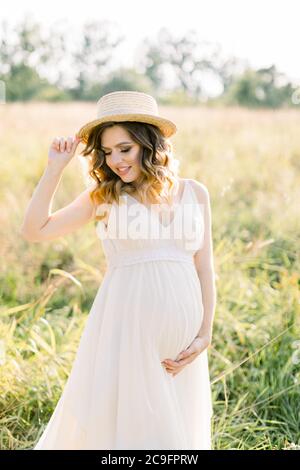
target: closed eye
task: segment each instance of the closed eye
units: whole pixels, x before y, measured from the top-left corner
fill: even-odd
[[[123,150],[120,152],[124,153],[128,152],[130,149],[130,148]],[[111,154],[107,152],[108,153],[104,153],[105,156]]]

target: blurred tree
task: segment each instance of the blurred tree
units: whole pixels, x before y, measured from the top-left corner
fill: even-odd
[[[196,39],[195,31],[189,31],[181,37],[173,37],[166,28],[160,29],[155,40],[144,39],[140,46],[140,54],[137,65],[133,68],[122,67],[112,70],[111,65],[114,51],[124,38],[114,34],[109,21],[91,21],[82,25],[82,31],[76,31],[75,40],[74,35],[67,41],[67,31],[64,20],[58,21],[47,31],[26,16],[22,21],[11,29],[5,20],[0,26],[0,79],[5,87],[7,100],[96,100],[101,95],[111,91],[140,89],[151,94],[157,99],[169,104],[198,104],[204,101],[210,105],[219,104],[228,105],[235,104],[252,107],[268,107],[293,106],[298,104],[291,98],[297,87],[289,82],[283,74],[278,72],[275,66],[253,70],[246,62],[234,57],[224,58],[220,46]],[[218,97],[209,99],[205,89],[205,81],[212,78],[220,82],[223,92]],[[69,49],[69,45],[73,46],[73,50]]]
[[[110,63],[113,57],[114,50],[124,38],[119,36],[115,39],[113,38],[109,23],[106,21],[101,22],[93,21],[84,24],[82,34],[80,34],[81,41],[78,48],[73,54],[73,65],[76,71],[76,77],[77,85],[69,90],[74,99],[91,99],[91,89],[92,85],[95,81],[95,77],[97,77],[97,84],[104,80]]]
[[[276,108],[284,105],[291,106],[291,96],[295,88],[286,78],[284,74],[278,72],[274,64],[268,68],[263,68],[256,70],[249,68],[242,74],[235,79],[224,94],[222,102],[226,104],[235,104],[250,107],[267,107]]]
[[[103,84],[102,89],[103,94],[115,91],[123,90],[132,91],[138,90],[147,93],[154,93],[153,85],[150,79],[145,75],[139,73],[133,68],[120,67],[118,70],[111,72],[107,79]]]
[[[290,104],[291,96],[293,92],[294,88],[291,82],[289,82],[285,75],[277,70],[274,64],[268,68],[262,68],[256,71],[260,79],[260,83],[258,88],[258,92],[263,99],[266,106],[276,108],[286,104]]]
[[[204,75],[208,72],[215,73],[216,68],[213,62],[214,56],[214,52],[209,49],[214,46],[207,41],[199,41],[196,37],[196,32],[192,30],[189,31],[181,37],[174,38],[166,28],[161,28],[158,33],[156,40],[145,39],[138,53],[139,57],[138,67],[141,67],[145,74],[149,77],[157,91],[161,93],[161,99],[166,100],[173,96],[176,101],[196,102],[205,96],[203,83]],[[173,78],[174,86],[170,93],[166,93],[166,82]]]
[[[45,86],[49,85],[47,81],[42,79],[34,69],[24,64],[17,65],[11,65],[9,73],[5,74],[6,90],[6,95],[8,100],[13,101],[26,101],[30,100]]]
[[[233,56],[225,57],[222,51],[221,45],[217,42],[210,54],[211,64],[211,69],[216,77],[220,82],[225,93],[238,75],[243,73],[249,66],[248,61]]]
[[[56,95],[58,100],[64,97],[64,92],[56,87],[55,84],[51,84],[47,78],[40,73],[42,69],[49,74],[49,70],[52,64],[57,63],[58,57],[57,48],[57,38],[54,34],[50,34],[50,38],[42,34],[41,28],[39,24],[32,22],[30,18],[26,17],[13,28],[9,28],[8,22],[3,21],[1,25],[0,56],[0,79],[4,81],[6,85],[6,97],[8,101],[19,100],[25,101],[33,98],[37,95],[41,96],[42,89],[48,90],[52,89],[52,97]],[[61,46],[58,50],[63,54],[63,38],[59,37]],[[56,40],[54,44],[54,37]]]
[[[141,70],[142,73],[149,78],[153,85],[153,88],[158,92],[163,89],[164,81],[164,73],[163,68],[165,60],[163,56],[161,47],[159,44],[155,44],[147,38],[145,39],[138,49],[137,70]]]
[[[176,106],[188,106],[197,105],[199,104],[199,100],[195,97],[191,96],[184,91],[183,89],[179,88],[178,89],[174,89],[168,92],[165,92],[163,96],[161,96],[159,100],[161,104]]]

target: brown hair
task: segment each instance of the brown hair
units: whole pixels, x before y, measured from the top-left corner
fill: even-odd
[[[117,122],[111,121],[95,126],[89,133],[86,146],[80,155],[88,158],[88,174],[97,184],[95,189],[91,193],[91,199],[97,204],[119,202],[120,195],[124,192],[137,194],[142,202],[159,203],[164,198],[170,203],[170,191],[176,183],[177,177],[177,172],[174,166],[173,151],[172,143],[163,135],[158,127],[151,124],[132,121]],[[141,146],[140,162],[141,174],[135,181],[126,183],[114,172],[110,168],[106,163],[105,154],[101,146],[101,137],[104,130],[115,125],[122,126],[130,135],[133,140]]]

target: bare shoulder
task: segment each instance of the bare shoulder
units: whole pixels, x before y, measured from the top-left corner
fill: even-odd
[[[186,179],[191,185],[193,188],[196,194],[199,201],[203,203],[208,202],[209,198],[209,192],[207,187],[202,183],[194,179]]]

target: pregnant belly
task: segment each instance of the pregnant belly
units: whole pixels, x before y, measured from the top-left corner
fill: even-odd
[[[145,278],[140,284],[140,297],[142,304],[140,315],[140,323],[143,343],[155,348],[161,361],[167,358],[175,359],[182,350],[188,347],[200,329],[203,317],[202,295],[200,282],[195,268],[189,264],[170,261],[156,261],[149,263],[145,263],[141,276]]]

